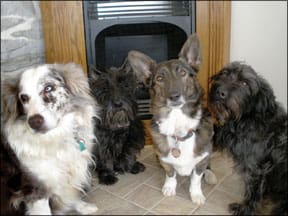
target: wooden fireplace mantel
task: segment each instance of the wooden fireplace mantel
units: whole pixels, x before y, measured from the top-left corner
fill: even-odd
[[[85,44],[84,23],[82,1],[41,1],[40,8],[41,6],[44,40],[45,45],[46,63],[52,63],[57,62],[61,63],[72,62],[72,61],[82,65],[85,73],[87,74],[86,49]],[[196,1],[196,31],[200,38],[202,49],[202,56],[203,62],[198,76],[201,84],[207,94],[209,84],[209,77],[210,77],[221,69],[229,61],[230,49],[230,31],[231,9],[231,1]],[[151,136],[146,136],[146,143],[151,143]]]

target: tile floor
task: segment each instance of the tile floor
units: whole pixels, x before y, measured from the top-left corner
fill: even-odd
[[[202,188],[203,192],[206,197],[206,202],[203,206],[198,206],[192,203],[189,196],[189,177],[177,177],[178,182],[176,192],[178,193],[173,197],[163,197],[161,190],[165,177],[164,171],[160,166],[153,149],[153,146],[147,145],[142,151],[138,158],[146,166],[146,170],[142,173],[135,175],[130,174],[120,175],[119,180],[115,185],[111,186],[99,185],[97,177],[93,178],[93,189],[86,195],[85,200],[91,202],[95,202],[99,209],[97,214],[104,215],[221,215],[228,214],[227,207],[229,203],[241,200],[243,192],[243,184],[238,176],[233,170],[233,161],[223,153],[216,152],[212,154],[211,167],[217,177],[218,181],[217,185],[208,185],[203,181]]]

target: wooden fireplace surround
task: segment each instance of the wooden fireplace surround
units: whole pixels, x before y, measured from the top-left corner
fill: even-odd
[[[41,6],[46,62],[50,63],[58,62],[59,63],[74,62],[82,65],[85,73],[87,74],[86,51],[85,45],[84,22],[82,5],[82,1],[41,1],[40,8]],[[229,61],[230,49],[230,31],[231,9],[231,1],[196,1],[196,31],[201,41],[203,62],[198,77],[203,88],[207,92],[209,85],[209,77],[210,77],[221,69]],[[146,144],[151,144],[151,138],[149,135],[149,127],[145,127],[148,131],[146,139]],[[149,124],[149,121],[144,121],[145,125]]]

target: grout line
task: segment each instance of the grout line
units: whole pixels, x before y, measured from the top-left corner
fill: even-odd
[[[228,194],[236,198],[244,199],[243,198],[243,196],[238,195],[232,192],[222,189],[220,187],[217,189]]]
[[[120,199],[125,201],[138,207],[146,211],[150,211],[149,210],[130,200],[127,200],[127,199],[120,196],[111,192],[111,191],[106,190],[106,189],[103,188],[101,189],[108,193]]]
[[[146,182],[144,182],[144,185],[148,186],[158,191],[163,191],[159,188],[149,184]]]
[[[163,194],[163,198],[162,198],[148,209],[150,211],[155,207],[166,198]]]
[[[140,187],[144,184],[142,183],[141,183],[138,185],[130,191],[124,195],[123,196],[124,199],[127,199],[128,196],[134,192]]]

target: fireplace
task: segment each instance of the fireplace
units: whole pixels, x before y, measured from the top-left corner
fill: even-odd
[[[123,1],[115,0],[103,1],[83,1],[87,62],[88,66],[92,63],[97,69],[104,70],[112,66],[119,67],[127,56],[130,49],[138,50],[148,55],[158,62],[173,58],[177,58],[179,52],[183,44],[189,35],[195,31],[195,1]],[[141,119],[148,119],[152,117],[149,111],[149,96],[148,91],[141,82],[136,93],[139,111],[138,114]]]

